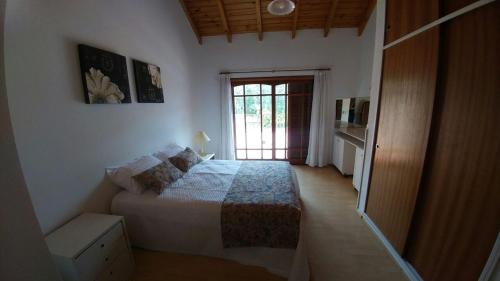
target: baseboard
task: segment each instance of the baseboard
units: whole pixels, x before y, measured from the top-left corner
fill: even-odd
[[[380,230],[375,224],[368,216],[365,212],[362,217],[370,228],[383,244],[385,246],[389,253],[399,266],[408,278],[409,280],[414,281],[423,281],[423,280],[412,266],[403,259],[386,238]]]
[[[356,207],[356,211],[360,216],[360,217],[364,218],[363,217],[365,214],[362,212],[357,208]]]

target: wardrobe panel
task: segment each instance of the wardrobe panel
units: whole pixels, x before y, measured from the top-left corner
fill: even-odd
[[[478,1],[479,0],[440,0],[440,13],[441,17],[460,9],[468,5]]]
[[[439,18],[439,0],[387,0],[386,5],[386,22],[385,45],[409,33],[414,31],[423,26]]]
[[[405,257],[413,266],[424,280],[478,280],[500,229],[500,53],[500,2],[496,1],[483,7],[456,18],[442,25],[439,78],[434,116],[429,143],[429,147],[413,224],[407,245]]]
[[[372,173],[367,206],[367,214],[384,234],[397,251],[401,253],[404,247],[413,213],[425,155],[432,111],[437,73],[439,34],[437,26],[385,50],[384,57],[382,85],[380,98],[376,145],[372,167]]]

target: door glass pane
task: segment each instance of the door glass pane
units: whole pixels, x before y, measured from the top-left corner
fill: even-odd
[[[262,92],[262,95],[271,95],[272,93],[272,86],[270,85],[262,84],[261,88]]]
[[[260,150],[248,150],[247,153],[248,155],[248,159],[261,159],[262,157],[262,151]]]
[[[285,154],[285,150],[277,150],[279,149],[275,150],[275,158],[278,159],[285,159],[286,155]]]
[[[261,133],[261,113],[260,100],[260,96],[245,96],[246,106],[246,112],[247,148],[261,148],[262,144]]]
[[[246,150],[237,150],[236,157],[238,159],[246,159]]]
[[[262,99],[262,144],[263,148],[272,148],[273,135],[272,126],[272,97],[270,96],[263,96]]]
[[[236,155],[238,159],[264,159],[269,160],[276,159],[283,160],[288,159],[288,93],[290,84],[282,80],[271,81],[267,80],[256,83],[241,85],[233,87],[234,108],[235,136]],[[297,153],[302,154],[302,151],[296,149],[290,152],[293,157]]]
[[[278,148],[282,148],[282,149],[286,148],[286,130],[287,132],[286,125],[286,96],[276,96],[275,99],[275,107],[276,121],[275,139],[276,143],[275,147]]]
[[[239,96],[243,95],[243,85],[239,86],[234,87],[234,90],[233,91],[235,96]]]
[[[263,159],[272,159],[272,150],[264,150],[263,153]]]
[[[235,116],[234,121],[235,119],[235,127],[236,133],[235,131],[236,139],[236,148],[245,148],[246,146],[245,126],[244,105],[244,97],[234,97],[234,107],[235,113],[234,111]]]
[[[276,85],[276,95],[282,95],[286,94],[286,84],[279,84],[281,85]]]
[[[260,95],[260,84],[247,84],[249,85],[245,85],[245,95]]]

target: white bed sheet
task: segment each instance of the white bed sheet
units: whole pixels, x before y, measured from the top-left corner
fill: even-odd
[[[241,161],[207,160],[195,166],[183,177],[164,190],[162,194],[158,195],[150,190],[140,195],[124,191],[117,194],[112,200],[111,213],[124,216],[131,241],[134,246],[146,249],[218,257],[237,261],[243,264],[261,266],[276,274],[285,277],[292,281],[309,280],[309,275],[305,245],[303,238],[302,231],[297,249],[278,249],[261,247],[233,248],[223,248],[220,225],[220,215],[222,203],[240,166]],[[294,178],[297,187],[296,177]]]

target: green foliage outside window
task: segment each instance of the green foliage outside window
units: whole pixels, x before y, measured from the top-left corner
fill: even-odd
[[[242,86],[235,87],[235,114],[244,114],[246,105],[246,113],[247,119],[259,120],[261,112],[261,96],[256,96],[238,97],[236,92],[241,93],[243,92]],[[275,100],[276,128],[286,128],[286,96],[276,96]],[[262,124],[264,128],[272,128],[272,99],[262,95]],[[245,85],[245,95],[260,95],[260,89],[259,84]],[[277,93],[285,93],[285,85],[278,85],[276,88]],[[245,105],[243,99],[245,99]]]

